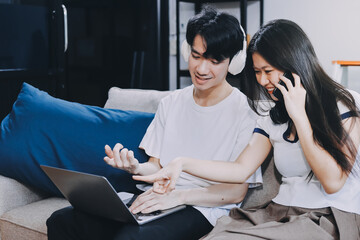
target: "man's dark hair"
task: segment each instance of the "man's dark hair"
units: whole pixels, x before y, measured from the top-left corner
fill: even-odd
[[[243,47],[244,36],[240,28],[239,21],[233,16],[226,13],[220,12],[209,6],[205,6],[201,12],[190,19],[187,25],[186,40],[191,47],[196,36],[199,35],[203,38],[206,49],[205,53],[203,55],[207,58],[212,58],[218,61],[222,61],[227,58],[232,59]]]

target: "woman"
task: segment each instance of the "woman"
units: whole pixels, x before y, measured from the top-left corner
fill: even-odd
[[[298,25],[288,20],[274,20],[261,28],[251,40],[247,51],[248,57],[245,69],[246,73],[245,91],[248,95],[250,104],[254,110],[259,109],[258,100],[266,98],[275,102],[268,115],[259,119],[250,142],[234,163],[207,161],[193,161],[188,158],[177,158],[155,175],[144,177],[133,176],[136,180],[155,181],[154,187],[159,192],[171,191],[181,171],[213,181],[232,183],[243,183],[262,164],[272,147],[274,148],[274,162],[282,177],[282,183],[277,196],[269,203],[257,210],[247,211],[240,209],[233,209],[229,217],[222,217],[206,239],[227,239],[232,238],[248,239],[359,239],[360,233],[360,156],[357,151],[360,141],[360,125],[358,109],[356,103],[360,103],[360,95],[347,90],[328,76],[320,65],[309,39]],[[283,76],[285,71],[290,71],[294,79],[293,84],[290,79]],[[281,91],[282,97],[274,96],[274,91]]]

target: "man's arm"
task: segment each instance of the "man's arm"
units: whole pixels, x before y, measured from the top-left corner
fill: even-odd
[[[151,189],[142,194],[135,200],[130,209],[134,213],[142,212],[147,213],[158,210],[162,210],[174,207],[183,204],[199,206],[210,207],[222,206],[222,205],[238,203],[242,201],[247,193],[248,184],[216,184],[203,188],[196,188],[183,190],[176,190],[163,194],[156,193]]]
[[[140,164],[139,165],[139,172],[138,174],[145,176],[151,174],[152,174],[160,170],[161,169],[160,160],[160,159],[154,157],[150,157],[148,161],[144,163]]]
[[[240,184],[227,184],[215,184],[205,188],[197,188],[182,190],[178,190],[180,191],[180,195],[183,200],[183,204],[200,206],[209,207],[214,207],[229,204],[236,204],[242,202],[246,194],[248,189],[248,183]]]

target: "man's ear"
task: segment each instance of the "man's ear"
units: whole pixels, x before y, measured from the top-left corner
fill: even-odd
[[[244,36],[243,45],[243,49],[238,52],[232,59],[229,65],[228,72],[234,75],[236,75],[240,73],[243,69],[245,67],[246,59],[246,52],[247,46],[246,35],[243,29],[240,24],[240,27]]]
[[[184,40],[181,46],[181,53],[186,63],[187,62],[188,62],[191,52],[191,46],[186,42],[188,41]]]

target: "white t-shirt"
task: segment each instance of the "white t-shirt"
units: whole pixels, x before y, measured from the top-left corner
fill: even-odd
[[[360,214],[360,156],[358,152],[353,169],[342,189],[333,194],[327,194],[324,190],[319,181],[314,175],[309,182],[308,176],[311,169],[305,157],[298,139],[297,134],[293,142],[287,139],[289,131],[287,123],[279,125],[275,125],[269,116],[258,119],[255,131],[267,136],[274,148],[274,162],[279,172],[282,176],[282,183],[280,187],[278,195],[272,200],[276,203],[287,206],[294,206],[313,209],[314,208],[333,207],[345,211]],[[338,106],[342,119],[350,117],[348,109],[339,101]],[[357,92],[350,91],[354,97],[357,103],[360,103],[360,96]]]
[[[160,159],[161,166],[165,166],[171,161],[177,157],[187,157],[199,159],[226,161],[234,161],[245,147],[249,140],[256,123],[257,115],[252,111],[248,105],[246,96],[237,89],[234,88],[231,94],[226,98],[214,106],[207,107],[203,107],[196,104],[193,97],[193,85],[176,91],[161,100],[153,121],[149,126],[140,146],[149,155]],[[182,173],[177,183],[176,188],[181,189],[185,189],[210,186],[213,182],[198,178],[188,174]],[[231,208],[237,206],[234,204],[215,208],[195,207],[208,219],[211,224],[215,225],[217,218],[227,214]],[[259,168],[254,175],[249,178],[247,182],[257,184],[262,182],[261,169]]]

